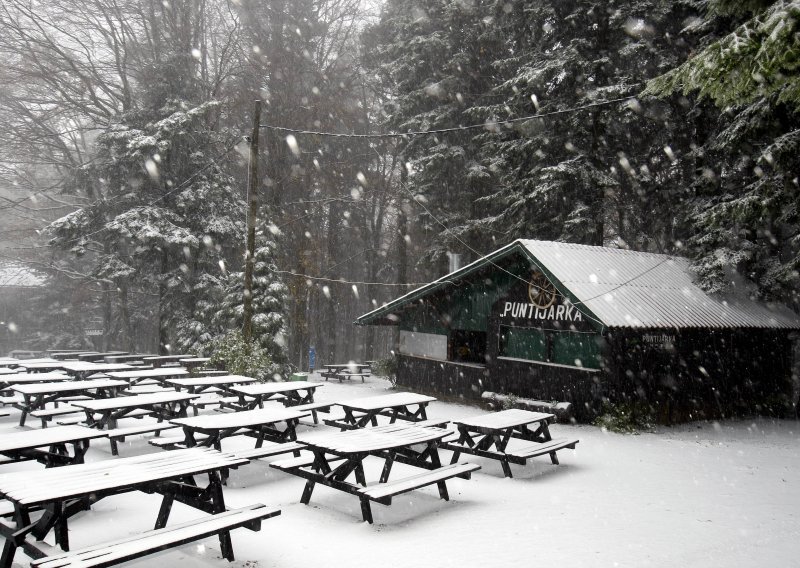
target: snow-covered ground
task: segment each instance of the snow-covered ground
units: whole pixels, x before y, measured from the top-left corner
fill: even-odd
[[[391,507],[373,504],[374,525],[362,523],[358,498],[317,485],[309,507],[299,503],[304,481],[271,468],[263,460],[233,471],[224,495],[229,508],[259,502],[282,509],[282,515],[264,522],[259,533],[240,528],[231,534],[237,559],[232,565],[221,558],[215,538],[129,563],[136,566],[321,568],[539,566],[721,567],[797,566],[800,534],[800,422],[760,420],[694,424],[638,435],[617,435],[589,426],[554,425],[553,435],[579,437],[578,449],[559,451],[560,466],[553,466],[546,456],[535,458],[525,467],[512,465],[513,479],[504,478],[498,462],[463,455],[462,459],[483,466],[470,480],[448,480],[450,502],[439,500],[435,485],[396,497]],[[152,528],[161,497],[135,493],[108,498],[71,520],[70,543],[75,548]],[[317,391],[317,400],[331,401],[387,393],[389,383],[373,376],[364,383],[328,383]],[[472,406],[435,402],[429,408],[428,417],[456,418],[483,412]],[[156,451],[141,436],[121,444],[121,456]],[[93,442],[88,460],[112,459],[107,442]],[[176,504],[170,522],[198,517],[198,512]],[[225,449],[252,446],[251,438],[231,439]],[[1,432],[15,430],[15,415],[0,421]],[[28,463],[3,466],[2,472],[42,466]],[[366,477],[378,477],[379,465],[376,459]],[[27,566],[27,558],[19,551],[15,565]],[[450,452],[442,451],[443,460],[449,461]]]

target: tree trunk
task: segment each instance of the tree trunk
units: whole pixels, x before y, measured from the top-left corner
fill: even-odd
[[[122,325],[122,349],[129,352],[134,352],[133,337],[131,326],[128,298],[128,287],[127,282],[121,282],[118,286],[118,297],[120,309],[120,314]]]

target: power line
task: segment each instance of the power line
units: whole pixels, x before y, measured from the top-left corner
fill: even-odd
[[[285,274],[297,277],[304,278],[308,280],[328,282],[336,284],[353,285],[367,285],[393,287],[410,286],[423,286],[430,283],[387,283],[377,282],[355,281],[322,277],[317,277],[285,270],[280,270],[276,269],[270,271],[274,273]],[[445,282],[454,283],[450,281],[442,281]]]
[[[418,131],[380,133],[370,134],[339,133],[320,131],[313,131],[284,127],[268,124],[261,124],[260,127],[267,129],[293,134],[323,136],[327,137],[373,139],[382,138],[400,138],[413,136],[434,135],[477,129],[484,129],[489,125],[509,124],[575,112],[636,99],[636,94],[624,97],[592,103],[576,107],[510,119],[488,121],[483,123],[439,129]]]

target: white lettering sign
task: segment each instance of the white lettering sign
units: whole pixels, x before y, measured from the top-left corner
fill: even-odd
[[[559,321],[582,321],[582,313],[571,304],[553,305],[547,308],[541,309],[530,303],[514,302],[506,301],[500,317],[504,317],[548,320]]]

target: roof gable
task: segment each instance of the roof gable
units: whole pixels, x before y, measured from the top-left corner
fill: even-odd
[[[528,240],[518,240],[470,264],[358,318],[355,323],[393,323],[397,319],[394,314],[406,305],[454,283],[514,253],[523,253],[531,263],[550,277],[557,289],[570,297],[570,301],[608,327],[655,328],[724,328],[739,327],[800,329],[800,317],[784,307],[765,305],[746,298],[720,297],[707,294],[694,284],[688,260],[682,257],[560,242]]]

